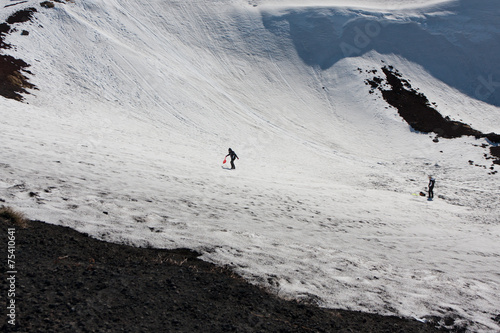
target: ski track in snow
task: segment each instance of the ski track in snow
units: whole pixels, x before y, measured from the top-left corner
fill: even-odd
[[[456,1],[358,1],[347,7],[343,1],[317,1],[308,8],[289,1],[219,1],[212,3],[173,1],[96,1],[64,5],[37,14],[36,22],[27,23],[29,37],[13,34],[7,38],[18,49],[7,51],[32,64],[33,82],[40,90],[26,97],[27,104],[1,99],[0,199],[33,218],[70,227],[107,241],[164,248],[190,247],[202,253],[205,260],[229,266],[252,282],[264,285],[283,297],[307,299],[323,306],[421,318],[428,316],[455,317],[457,325],[468,326],[470,331],[489,332],[500,329],[493,318],[499,314],[500,244],[498,175],[488,175],[489,162],[484,159],[483,139],[463,138],[432,143],[432,134],[413,133],[379,96],[368,94],[366,70],[380,69],[382,60],[398,69],[446,115],[462,118],[479,130],[500,132],[500,109],[473,98],[429,74],[426,63],[416,63],[394,54],[380,54],[376,49],[340,60],[327,69],[306,65],[289,28],[329,15],[346,24],[362,16],[379,17],[381,12],[395,20],[421,22],[425,10],[438,17],[456,9]],[[431,202],[415,194],[425,189],[428,174],[437,176],[436,199]],[[224,170],[220,165],[229,146],[239,155],[235,170]],[[470,159],[486,168],[468,165]]]

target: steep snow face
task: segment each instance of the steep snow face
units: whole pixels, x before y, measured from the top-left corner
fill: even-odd
[[[498,12],[496,1],[348,1],[315,1],[309,5],[288,1],[127,1],[94,0],[56,5],[54,9],[42,9],[35,0],[1,9],[0,22],[25,5],[39,8],[35,21],[14,25],[18,29],[4,38],[17,48],[4,51],[31,64],[32,82],[39,88],[26,97],[26,104],[0,98],[0,134],[3,145],[0,155],[0,199],[40,220],[69,226],[105,240],[166,248],[189,247],[200,251],[206,260],[229,265],[253,282],[266,285],[282,296],[317,300],[321,305],[422,318],[433,316],[455,318],[455,325],[478,331],[498,330],[499,289],[498,266],[500,232],[498,168],[485,158],[492,143],[468,137],[433,142],[434,134],[415,133],[366,82],[385,65],[393,66],[443,114],[485,132],[500,132],[497,77],[499,23],[492,13]],[[428,174],[436,176],[436,199],[431,202],[415,194],[425,189]],[[220,167],[229,146],[239,155],[234,172]]]
[[[357,8],[371,9],[372,11],[404,9],[423,8],[452,2],[456,2],[456,0],[322,0],[308,1],[306,2],[298,0],[254,0],[251,4],[264,6],[265,5],[294,7],[298,6],[307,7],[316,7],[320,6],[327,7],[342,7],[348,9],[359,9]]]
[[[421,66],[431,75],[448,85],[474,98],[499,106],[500,101],[500,70],[498,66],[500,55],[497,51],[500,47],[500,33],[497,14],[498,3],[490,0],[454,2],[420,8],[420,7],[386,10],[355,9],[332,7],[286,7],[278,9],[274,8],[264,12],[264,25],[272,32],[281,35],[287,30],[297,52],[306,64],[326,70],[345,57],[357,57],[372,51],[382,54],[391,54],[398,55]]]

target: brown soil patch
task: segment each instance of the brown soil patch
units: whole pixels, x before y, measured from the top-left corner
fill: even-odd
[[[30,83],[28,77],[23,73],[32,74],[32,73],[25,69],[30,66],[22,60],[8,55],[0,55],[0,95],[4,96],[4,97],[20,101],[24,100],[21,94],[25,93],[29,93],[26,89],[36,87]]]
[[[26,69],[31,66],[21,59],[17,59],[9,55],[0,54],[0,95],[6,98],[22,101],[23,97],[22,94],[29,94],[28,89],[37,89],[34,85],[29,82],[29,78],[25,74],[33,74]],[[5,42],[5,37],[15,30],[10,26],[13,24],[26,22],[32,19],[33,15],[37,10],[34,8],[28,8],[16,12],[7,18],[6,22],[0,24],[0,49],[7,49],[11,48],[11,45]]]

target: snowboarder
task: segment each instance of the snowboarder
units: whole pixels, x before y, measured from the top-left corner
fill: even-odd
[[[231,157],[231,169],[235,169],[234,161],[235,159],[239,159],[235,152],[230,148],[228,150],[228,155],[227,153],[226,157],[229,156]]]
[[[434,195],[433,190],[435,183],[435,178],[433,176],[429,176],[428,193],[428,197],[429,199],[433,199]]]

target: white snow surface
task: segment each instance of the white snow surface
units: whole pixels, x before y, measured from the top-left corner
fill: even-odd
[[[33,5],[38,11],[33,22],[21,24],[6,40],[16,48],[1,51],[31,63],[31,82],[38,87],[21,103],[0,97],[0,200],[33,218],[79,230],[100,239],[146,247],[169,248],[187,247],[201,252],[204,260],[231,267],[251,282],[265,286],[285,298],[316,300],[321,306],[412,317],[424,320],[427,316],[452,317],[471,332],[500,332],[500,326],[493,318],[500,314],[500,174],[490,175],[491,161],[484,159],[486,140],[468,137],[432,142],[434,135],[414,132],[378,93],[370,94],[365,80],[374,76],[365,71],[391,65],[438,106],[438,111],[482,131],[500,133],[499,2],[491,0],[467,1],[392,1],[182,0],[89,0],[57,5],[55,9],[43,9],[33,0],[19,6],[2,7],[12,2],[2,1],[0,22],[19,9]],[[434,202],[413,194],[425,190],[428,174],[437,177]],[[239,155],[236,171],[220,168],[230,146]],[[470,166],[469,160],[486,167]]]

